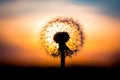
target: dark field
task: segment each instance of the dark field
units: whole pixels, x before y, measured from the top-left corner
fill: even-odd
[[[27,67],[13,66],[1,65],[0,67],[0,71],[1,75],[0,80],[10,79],[13,80],[13,79],[18,80],[26,80],[30,79],[35,80],[41,79],[39,80],[62,80],[66,79],[67,80],[77,80],[75,79],[80,80],[80,79],[84,80],[88,79],[90,80],[92,79],[99,80],[97,79],[102,80],[112,80],[110,79],[115,80],[120,80],[120,73],[119,66],[111,67],[96,67],[88,66],[90,67],[86,66],[78,66],[66,67],[64,70],[60,68],[51,67],[47,68],[35,67]]]

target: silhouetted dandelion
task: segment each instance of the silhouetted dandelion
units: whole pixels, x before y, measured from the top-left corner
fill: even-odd
[[[40,33],[40,43],[41,45],[47,52],[48,53],[54,57],[56,57],[61,56],[61,65],[63,65],[64,67],[65,63],[65,58],[66,56],[70,56],[75,53],[79,51],[83,45],[84,39],[83,30],[82,32],[82,27],[79,22],[72,19],[73,18],[69,18],[57,17],[59,18],[55,18],[49,22],[45,25]],[[64,59],[63,60],[62,62],[62,57],[62,55]]]

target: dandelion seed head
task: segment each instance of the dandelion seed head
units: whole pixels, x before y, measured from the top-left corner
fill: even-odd
[[[56,18],[52,20],[45,25],[40,33],[40,43],[41,45],[47,52],[48,53],[51,55],[58,56],[60,55],[59,46],[59,44],[55,42],[53,38],[56,33],[61,32],[67,32],[69,36],[69,39],[66,43],[67,47],[72,51],[75,51],[76,52],[80,50],[83,44],[84,38],[82,28],[79,22],[78,24],[78,21],[76,21],[71,18],[65,18],[59,17],[57,18]],[[68,53],[70,53],[69,50]],[[65,55],[68,56],[67,54]],[[67,50],[65,51],[67,52]]]

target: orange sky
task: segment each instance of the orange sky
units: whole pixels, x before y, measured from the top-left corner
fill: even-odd
[[[9,44],[20,46],[21,50],[16,52],[8,53],[9,56],[3,56],[5,57],[0,59],[7,62],[6,63],[22,65],[27,66],[37,65],[40,66],[59,66],[60,64],[60,59],[58,58],[54,58],[49,55],[43,50],[40,48],[39,37],[39,33],[43,25],[52,18],[59,16],[67,17],[71,17],[80,20],[78,21],[82,24],[86,37],[84,46],[81,52],[78,53],[77,56],[75,55],[72,56],[72,58],[67,57],[66,60],[66,65],[73,65],[71,64],[77,65],[81,64],[82,65],[89,65],[102,66],[106,66],[113,65],[115,61],[113,54],[114,55],[118,55],[112,51],[114,51],[118,50],[119,46],[119,32],[120,20],[97,12],[101,8],[99,8],[91,6],[81,5],[76,5],[65,3],[60,3],[54,2],[56,3],[49,3],[49,4],[45,6],[44,4],[41,5],[37,8],[45,8],[45,11],[41,12],[41,11],[36,12],[32,12],[28,14],[20,15],[16,17],[13,16],[13,17],[2,19],[0,19],[1,25],[1,35],[3,39],[4,42],[9,42],[6,44],[11,43]],[[11,8],[15,8],[14,6],[11,6]],[[27,5],[28,6],[32,4]],[[51,4],[50,6],[48,5]],[[62,4],[62,8],[61,6]]]

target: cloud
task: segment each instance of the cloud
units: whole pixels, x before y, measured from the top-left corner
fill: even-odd
[[[40,3],[40,2],[37,3],[37,2],[28,1],[30,2],[24,1],[15,1],[13,2],[9,2],[4,5],[0,5],[1,9],[0,7],[0,18],[6,18],[18,16],[27,14],[40,11],[41,12],[43,12],[43,9],[46,9],[42,7],[43,5],[41,3],[46,4],[43,2]]]
[[[5,18],[14,17],[31,13],[53,13],[55,11],[60,13],[59,8],[62,9],[58,6],[62,6],[62,8],[65,4],[66,6],[66,7],[70,4],[72,8],[73,4],[75,6],[82,6],[80,5],[84,6],[82,5],[87,6],[91,6],[95,8],[97,7],[98,8],[98,12],[101,14],[105,14],[107,17],[108,15],[118,19],[120,19],[120,4],[119,6],[120,1],[118,0],[107,1],[103,0],[89,0],[91,1],[87,0],[60,0],[62,1],[54,0],[23,0],[25,1],[21,0],[18,1],[14,0],[1,0],[0,3],[1,4],[0,7],[1,7],[0,10],[0,18]],[[64,6],[64,8],[67,12],[69,9],[66,10]],[[58,10],[55,9],[57,8]]]
[[[101,13],[112,16],[118,18],[120,18],[120,7],[119,9],[120,5],[119,6],[120,1],[118,0],[109,0],[111,1],[105,0],[71,0],[69,1],[73,4],[79,5],[83,4],[81,5],[88,5],[96,7],[100,7],[102,9]]]
[[[120,66],[120,51],[116,49],[117,50],[115,50],[111,52],[104,52],[90,53],[85,53],[80,55],[82,56],[79,56],[79,60],[76,59],[76,61],[74,57],[72,58],[74,58],[72,63],[71,64],[69,60],[67,61],[68,65],[79,66],[83,65],[87,66],[91,66],[104,67],[109,67]]]
[[[9,2],[3,5],[0,5],[1,9],[0,7],[0,16],[1,20],[3,18],[12,18],[17,16],[26,15],[33,13],[45,14],[49,14],[50,17],[50,14],[56,14],[67,13],[65,12],[69,13],[73,12],[76,13],[74,12],[79,13],[77,12],[84,13],[88,13],[86,12],[90,11],[88,6],[81,6],[83,7],[76,5],[74,5],[70,3],[69,2],[68,4],[69,0],[65,0],[64,2],[64,0],[60,1],[49,0],[41,1],[42,0],[38,1],[34,0],[36,1],[29,1],[25,0],[27,1],[19,1]],[[86,10],[85,8],[87,7],[88,9]]]
[[[0,59],[5,59],[6,57],[10,57],[15,55],[16,54],[21,53],[23,50],[21,47],[16,44],[9,43],[4,41],[0,41]]]
[[[3,4],[15,1],[16,0],[0,0],[0,3]]]

